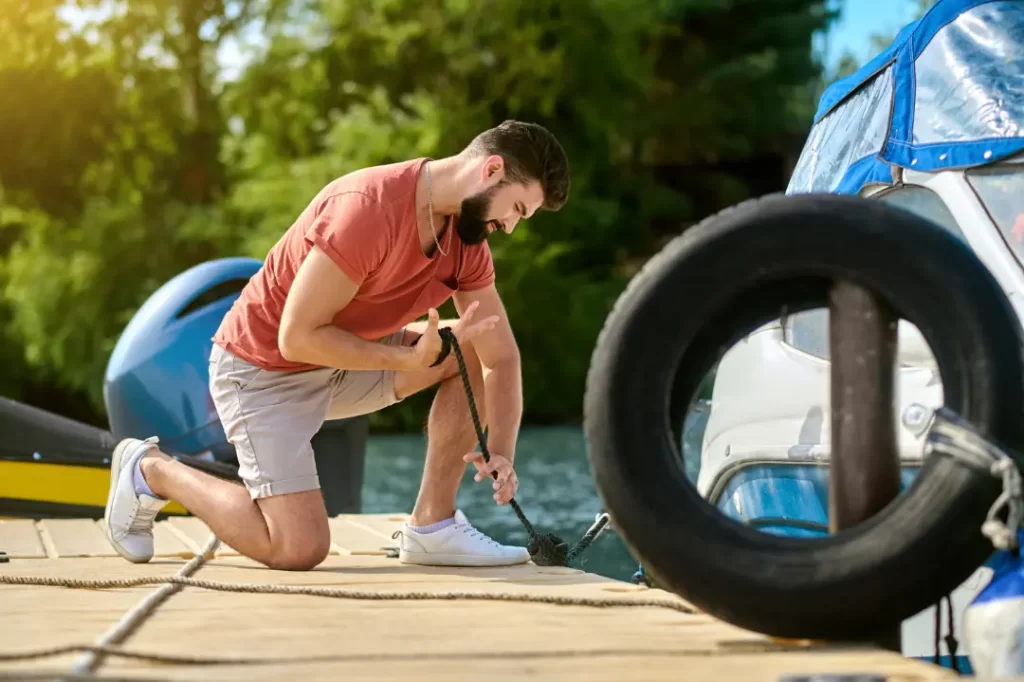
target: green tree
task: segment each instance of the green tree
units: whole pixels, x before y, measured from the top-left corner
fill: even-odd
[[[610,305],[630,274],[661,242],[706,213],[739,201],[762,188],[719,166],[784,151],[801,141],[814,107],[807,86],[820,72],[810,53],[811,36],[832,18],[820,3],[795,0],[775,4],[771,17],[755,11],[755,2],[704,3],[689,1],[646,3],[610,0],[573,7],[551,0],[530,0],[520,3],[413,2],[409,0],[363,3],[322,0],[266,32],[267,46],[224,98],[239,123],[226,149],[235,171],[229,214],[249,235],[245,252],[260,258],[318,189],[331,178],[358,167],[423,155],[436,156],[455,152],[481,129],[507,117],[529,118],[547,125],[564,141],[573,165],[573,198],[561,214],[537,216],[494,247],[500,285],[524,352],[528,418],[553,421],[578,413],[589,352]],[[385,417],[406,425],[418,423],[420,405],[403,405]]]
[[[218,151],[225,127],[217,93],[216,52],[221,44],[251,21],[256,12],[270,13],[275,5],[252,1],[224,4],[195,1],[114,3],[94,0],[78,3],[94,17],[74,31],[58,15],[58,2],[37,2],[29,12],[4,12],[0,30],[10,39],[8,52],[0,52],[0,82],[21,95],[19,106],[0,109],[0,129],[15,152],[0,159],[0,176],[9,206],[40,210],[33,220],[10,226],[5,258],[3,288],[8,344],[21,343],[23,363],[34,376],[51,377],[63,390],[83,394],[91,406],[90,420],[102,424],[102,370],[121,330],[148,294],[182,269],[227,251],[230,231],[220,219],[217,201],[225,191],[226,173]]]
[[[19,214],[1,234],[0,281],[7,324],[0,352],[21,355],[34,375],[90,396],[94,409],[101,410],[102,370],[119,333],[148,293],[179,271],[209,258],[246,254],[261,258],[324,183],[355,168],[414,157],[453,154],[481,129],[511,117],[539,121],[560,136],[572,160],[572,200],[561,213],[539,215],[493,245],[499,282],[524,355],[528,421],[557,421],[577,416],[592,344],[612,302],[635,269],[668,238],[712,211],[785,184],[783,157],[799,148],[815,105],[813,89],[822,69],[811,54],[811,38],[833,19],[820,0],[778,0],[767,13],[757,0],[663,0],[653,3],[612,0],[570,5],[557,0],[471,3],[464,0],[307,0],[82,2],[95,16],[82,30],[69,30],[52,0],[41,0],[0,28],[22,42],[0,50],[0,81],[22,92],[19,111],[0,111],[0,131],[20,152],[0,160],[3,206]],[[380,415],[376,426],[406,428],[421,424],[426,396]],[[222,79],[216,57],[231,44],[252,55],[236,82]],[[52,104],[54,91],[74,92],[64,103]]]

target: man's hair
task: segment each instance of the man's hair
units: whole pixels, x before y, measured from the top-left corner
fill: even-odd
[[[512,120],[507,120],[499,125],[483,132],[473,139],[465,150],[471,156],[496,154],[503,158],[505,166],[505,180],[512,182],[528,183],[536,180],[541,186],[544,197],[543,209],[556,212],[563,207],[567,200],[570,186],[568,159],[562,146],[550,131],[538,124]]]

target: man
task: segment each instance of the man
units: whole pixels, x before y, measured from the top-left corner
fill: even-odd
[[[226,545],[271,568],[306,571],[320,564],[329,553],[330,535],[310,440],[325,421],[375,412],[439,383],[427,422],[428,446],[421,487],[412,514],[401,532],[400,561],[427,565],[490,566],[529,561],[526,548],[502,546],[474,528],[454,506],[467,461],[477,466],[477,482],[496,474],[494,500],[505,505],[519,486],[513,465],[522,406],[520,363],[517,346],[497,291],[487,236],[497,230],[510,234],[518,222],[540,210],[559,210],[566,202],[570,177],[565,152],[552,134],[539,125],[509,120],[477,136],[460,154],[437,160],[421,159],[363,169],[334,180],[319,193],[269,253],[263,266],[245,287],[215,335],[210,361],[210,390],[228,439],[236,447],[243,487],[181,464],[160,451],[155,440],[124,439],[114,451],[106,514],[108,539],[121,555],[133,562],[148,562],[153,554],[152,526],[156,513],[172,498],[205,522]],[[476,438],[454,352],[436,365],[442,346],[438,325],[451,327],[463,350],[481,420],[488,425],[489,464],[474,449]],[[461,319],[439,322],[436,308],[452,297]]]

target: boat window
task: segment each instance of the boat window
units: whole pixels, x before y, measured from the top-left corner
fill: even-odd
[[[945,203],[937,193],[923,186],[906,185],[896,189],[873,195],[871,199],[889,204],[914,213],[937,224],[963,239],[963,233]],[[826,307],[793,314],[783,321],[783,336],[785,343],[798,350],[824,360],[830,359],[829,333],[829,315]],[[929,366],[934,364],[930,349],[916,326],[905,320],[899,322],[898,361],[901,366]],[[1023,196],[1021,192],[1024,188],[1018,185],[1018,195]],[[1024,224],[1021,232],[1024,239]],[[1024,258],[1024,248],[1020,253]]]
[[[916,81],[913,126],[913,141],[917,146],[1024,137],[1024,99],[1019,95],[1024,84],[1024,52],[1020,48],[1024,35],[1024,11],[1019,0],[997,0],[970,8],[936,33],[916,61]]]
[[[847,100],[813,126],[792,174],[786,193],[832,192],[837,188],[853,163],[877,154],[881,150],[887,135],[893,95],[893,77],[891,65],[866,82]]]
[[[963,233],[945,203],[937,193],[925,187],[916,185],[906,185],[897,189],[875,195],[870,198],[905,209],[931,221],[964,239]]]
[[[896,189],[873,195],[871,199],[886,203],[914,213],[931,221],[963,238],[963,234],[947,206],[937,193],[923,186],[906,185]],[[786,343],[796,349],[826,361],[830,358],[829,333],[829,316],[827,308],[820,308],[794,314],[785,318],[783,326],[783,336]],[[901,321],[900,355],[906,355],[916,350],[918,346],[924,343],[915,327],[907,322]],[[926,343],[920,353],[925,355],[929,352]],[[907,361],[908,357],[901,357],[901,365]]]
[[[829,310],[825,308],[817,308],[788,316],[783,321],[783,342],[795,349],[825,361],[830,360],[829,328]],[[901,319],[898,324],[897,364],[901,367],[935,367],[936,363],[930,348],[919,329],[911,322]]]
[[[965,173],[968,181],[989,213],[1019,263],[1024,267],[1024,164],[1014,163],[974,169]]]
[[[783,319],[783,334],[784,342],[796,349],[824,360],[830,359],[829,332],[829,316],[827,308],[818,308],[793,314]]]

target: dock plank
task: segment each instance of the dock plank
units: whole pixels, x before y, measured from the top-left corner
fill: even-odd
[[[193,542],[190,538],[176,529],[165,521],[161,521],[154,524],[153,532],[154,540],[154,557],[169,557],[190,558],[201,552],[201,547]],[[106,532],[106,524],[104,519],[96,521],[102,532]]]
[[[58,558],[91,557],[117,557],[118,555],[106,538],[102,527],[94,519],[45,519],[38,522],[38,528],[43,537],[50,540]]]
[[[503,656],[496,658],[470,654],[443,660],[427,657],[418,659],[397,655],[335,663],[314,661],[304,664],[278,665],[224,665],[210,670],[207,680],[244,682],[259,681],[275,682],[289,675],[311,680],[345,680],[349,682],[379,682],[383,679],[425,682],[518,682],[525,680],[556,680],[560,682],[678,682],[682,679],[692,682],[777,682],[790,675],[806,676],[807,682],[830,679],[827,674],[861,673],[862,660],[835,654],[819,657],[813,666],[800,654],[766,654],[754,657],[730,658],[720,662],[717,657],[683,656],[661,653],[596,651],[557,657]],[[954,678],[949,675],[937,675],[887,661],[871,669],[890,682],[927,682]],[[160,668],[130,668],[130,675],[143,679],[188,682],[196,678],[188,670],[180,669],[170,673]],[[1021,682],[1024,678],[1015,678],[1004,682]],[[853,680],[870,679],[856,675]],[[110,672],[127,669],[118,666]]]
[[[347,515],[343,514],[336,517],[367,529],[379,535],[386,540],[386,545],[393,545],[395,541],[390,538],[402,525],[408,518],[408,514],[359,514]]]
[[[0,653],[11,654],[62,646],[92,645],[128,612],[155,590],[157,586],[145,586],[104,590],[0,584]],[[174,575],[185,561],[157,561],[147,564],[133,564],[121,558],[82,557],[54,559],[16,559],[0,566],[0,574],[40,578],[55,578],[116,579],[133,577]],[[63,656],[0,662],[0,671],[9,675],[14,671],[69,670],[81,654],[75,653]]]
[[[736,679],[777,682],[782,675],[838,672],[879,673],[917,682],[955,677],[950,671],[877,650],[808,649],[780,645],[760,635],[731,626],[702,613],[689,614],[658,607],[615,608],[495,601],[362,600],[279,594],[249,594],[185,588],[142,625],[126,648],[185,657],[201,649],[204,656],[245,660],[283,658],[286,662],[202,667],[150,666],[136,660],[112,660],[104,665],[103,673],[129,676],[160,675],[166,679],[183,679],[189,675],[211,680],[276,679],[289,675],[312,679],[380,679],[384,666],[388,677],[433,682],[480,679],[485,667],[487,679],[518,680],[526,678],[604,682],[639,679],[667,681]],[[524,580],[537,566],[510,572],[509,581],[466,581],[476,570],[449,569],[447,575],[374,556],[331,556],[317,572],[292,573],[217,562],[200,569],[203,579],[235,583],[320,584],[324,586],[418,592],[477,591],[500,594],[548,594],[566,596],[606,596],[625,601],[679,598],[659,590],[608,591],[579,573],[579,585],[531,585]]]
[[[205,546],[212,534],[204,522],[196,517],[189,516],[187,517],[172,517],[157,523],[157,527],[163,524],[171,526],[171,532],[178,538],[186,542],[191,551],[198,553]],[[215,557],[238,557],[242,554],[222,541],[215,553]],[[334,546],[328,554],[337,555],[340,550]]]
[[[386,555],[387,551],[380,548],[395,545],[395,541],[390,538],[356,523],[346,517],[329,518],[329,524],[332,542],[339,549],[340,553],[355,555]]]
[[[159,523],[170,525],[190,542],[192,546],[200,549],[206,545],[212,534],[204,522],[196,517],[178,517],[170,518]],[[222,541],[214,554],[219,557],[230,556],[239,556],[239,552]]]
[[[6,553],[9,558],[46,558],[47,554],[43,545],[34,521],[26,519],[20,520],[0,520],[0,551]]]
[[[686,605],[677,595],[563,567],[518,566],[477,568],[411,566],[379,554],[406,515],[365,516],[345,515],[331,520],[332,540],[338,551],[311,572],[273,571],[224,549],[192,574],[198,579],[235,584],[229,592],[187,585],[161,602],[121,644],[127,652],[259,662],[202,664],[151,663],[144,659],[111,657],[102,662],[96,679],[115,677],[169,680],[277,680],[281,678],[375,680],[385,677],[436,682],[539,679],[605,682],[624,680],[742,680],[776,682],[785,675],[874,674],[911,682],[957,678],[952,671],[873,648],[811,648],[785,644],[727,624],[704,613],[618,603],[654,599]],[[198,519],[177,517],[158,523],[154,534],[160,557],[145,565],[99,555],[109,547],[100,523],[37,521],[38,536],[0,523],[0,542],[7,538],[40,558],[14,557],[0,568],[0,575],[101,579],[174,575],[210,539],[210,530]],[[0,602],[5,618],[0,653],[7,654],[60,645],[92,645],[160,587],[156,585],[102,589],[0,584]],[[371,598],[332,598],[322,595],[251,593],[237,590],[257,584],[343,588]],[[4,670],[69,671],[69,657],[11,661],[0,665]],[[450,592],[490,593],[492,600],[452,600]],[[566,599],[602,599],[601,605],[565,605]],[[558,603],[527,602],[523,597],[558,598]]]
[[[195,543],[184,533],[177,532],[177,529],[163,521],[154,524],[154,556],[161,557],[176,557],[189,558],[201,552],[202,546]]]

